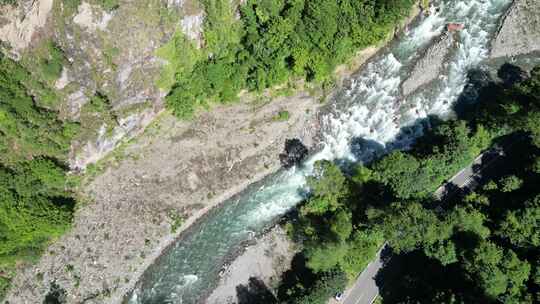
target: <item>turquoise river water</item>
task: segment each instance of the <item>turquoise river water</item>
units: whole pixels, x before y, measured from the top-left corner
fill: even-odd
[[[333,108],[323,119],[322,149],[301,166],[278,172],[253,185],[211,212],[173,245],[148,269],[127,301],[129,304],[198,303],[203,295],[213,288],[219,278],[218,274],[227,256],[255,234],[259,233],[303,199],[305,177],[311,173],[313,163],[319,159],[342,160],[353,163],[366,161],[378,154],[408,146],[422,131],[422,127],[414,123],[429,115],[448,116],[451,112],[452,106],[463,89],[467,79],[467,71],[481,63],[489,55],[489,43],[496,29],[499,19],[508,7],[510,0],[443,0],[435,2],[437,10],[417,23],[393,42],[351,79],[350,85],[338,92],[331,102]],[[400,85],[410,71],[413,63],[420,50],[443,31],[448,22],[463,22],[466,27],[460,34],[459,45],[448,61],[448,69],[436,82],[420,92],[405,99],[400,96]]]

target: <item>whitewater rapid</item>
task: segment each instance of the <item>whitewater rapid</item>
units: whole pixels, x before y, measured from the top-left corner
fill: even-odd
[[[366,162],[391,150],[407,148],[422,132],[424,125],[418,122],[430,115],[445,117],[451,114],[453,105],[466,83],[468,70],[477,66],[488,57],[490,41],[495,31],[500,17],[512,0],[461,0],[434,1],[437,9],[393,43],[352,78],[349,86],[337,93],[332,101],[333,110],[322,119],[323,131],[322,150],[314,155],[301,166],[279,172],[252,186],[223,204],[198,223],[147,270],[129,299],[129,304],[196,303],[205,294],[214,287],[219,277],[218,273],[227,255],[234,251],[239,245],[264,229],[275,219],[288,211],[304,198],[306,176],[311,174],[314,162],[321,159],[338,160],[347,163]],[[400,85],[407,76],[421,50],[425,48],[433,38],[441,34],[448,22],[465,23],[465,29],[459,33],[459,43],[448,63],[447,71],[427,88],[406,98],[400,97]]]

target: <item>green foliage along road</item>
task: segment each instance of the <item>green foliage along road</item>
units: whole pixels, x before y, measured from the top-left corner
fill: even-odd
[[[55,93],[38,81],[17,63],[0,54],[0,274],[0,298],[9,284],[15,265],[22,262],[35,260],[50,240],[61,235],[70,225],[75,202],[68,188],[65,167],[62,163],[66,158],[72,136],[77,132],[77,125],[58,120],[56,113],[40,105],[48,104],[47,100],[56,98]]]
[[[190,118],[198,106],[206,106],[208,101],[227,102],[234,101],[242,89],[260,90],[281,84],[293,77],[321,82],[329,77],[337,65],[345,62],[358,50],[380,42],[394,29],[398,21],[408,14],[415,1],[411,0],[383,0],[379,1],[357,0],[278,0],[274,1],[248,0],[246,4],[240,7],[240,20],[235,19],[236,9],[229,0],[203,1],[207,16],[204,31],[204,47],[197,51],[192,43],[178,33],[169,44],[157,53],[171,63],[164,71],[159,84],[165,88],[173,88],[167,99],[167,105],[178,117]]]
[[[349,175],[345,175],[335,164],[325,161],[315,164],[315,174],[307,181],[312,191],[310,198],[301,205],[297,218],[287,225],[292,238],[301,245],[306,268],[299,270],[313,275],[307,280],[284,280],[280,288],[282,300],[288,303],[302,303],[302,299],[320,293],[311,290],[319,282],[320,274],[342,272],[351,280],[366,267],[386,239],[396,256],[379,275],[386,284],[381,288],[382,303],[538,303],[540,299],[540,154],[540,66],[532,70],[530,78],[511,85],[492,82],[482,89],[479,102],[467,106],[458,120],[445,122],[432,120],[432,128],[408,151],[394,152],[366,166],[359,166]],[[446,180],[471,163],[476,156],[493,144],[500,142],[511,142],[512,148],[476,192],[456,196],[440,203],[431,194]]]

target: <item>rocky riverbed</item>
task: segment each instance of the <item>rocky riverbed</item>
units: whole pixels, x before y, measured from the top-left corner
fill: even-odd
[[[260,237],[254,240],[252,245],[247,247],[245,251],[232,261],[230,265],[226,265],[222,274],[221,284],[213,291],[206,301],[207,304],[223,304],[236,303],[239,298],[245,297],[254,279],[260,285],[271,290],[277,286],[281,279],[281,275],[290,268],[290,264],[297,250],[284,231],[280,226],[276,226],[267,233]]]
[[[456,39],[458,39],[456,33],[446,31],[439,36],[435,38],[431,44],[418,59],[412,71],[406,80],[402,84],[402,92],[405,97],[409,95],[438,78],[444,68],[449,55],[456,44]]]

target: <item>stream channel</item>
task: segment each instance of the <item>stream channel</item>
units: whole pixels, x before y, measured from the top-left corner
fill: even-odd
[[[438,9],[412,26],[369,61],[361,70],[351,77],[348,85],[335,94],[331,101],[331,109],[322,119],[322,148],[301,165],[288,170],[282,170],[249,187],[213,210],[178,239],[144,274],[127,301],[128,304],[197,303],[214,288],[219,278],[219,272],[226,258],[244,242],[265,229],[306,197],[305,178],[311,174],[314,162],[321,159],[338,160],[351,164],[368,161],[374,157],[395,149],[407,148],[422,132],[423,125],[417,122],[431,114],[445,118],[452,114],[452,107],[467,82],[467,72],[488,58],[490,41],[496,31],[499,19],[508,7],[510,0],[441,0],[433,2]],[[418,92],[405,98],[400,95],[402,81],[406,79],[421,52],[433,38],[439,36],[449,22],[465,23],[465,29],[459,32],[459,42],[448,61],[446,71],[435,81]]]

